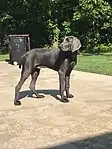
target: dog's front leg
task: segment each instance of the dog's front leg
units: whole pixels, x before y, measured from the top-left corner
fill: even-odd
[[[69,90],[70,86],[70,75],[74,67],[75,63],[73,62],[72,62],[68,65],[68,69],[65,76],[65,86],[66,94],[67,98],[72,98],[75,97],[71,94],[70,94]]]
[[[71,75],[65,77],[65,86],[66,94],[67,98],[73,98],[74,96],[73,95],[69,93],[70,83],[70,76]]]
[[[60,89],[61,101],[64,102],[69,102],[69,99],[68,101],[67,97],[64,96],[65,86],[65,73],[63,72],[59,72],[59,77]]]

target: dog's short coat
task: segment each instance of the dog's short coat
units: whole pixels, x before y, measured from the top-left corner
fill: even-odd
[[[20,81],[19,82],[15,88],[15,95],[14,104],[17,105],[21,105],[21,103],[19,100],[19,92],[22,86],[25,81],[29,76],[31,74],[32,79],[29,87],[32,91],[37,97],[38,98],[43,98],[44,96],[37,93],[35,89],[35,84],[40,72],[40,68],[44,66],[54,70],[58,72],[59,76],[59,81],[60,87],[59,91],[61,96],[61,99],[59,99],[63,102],[67,102],[69,101],[68,98],[72,98],[73,96],[73,95],[69,93],[70,81],[70,75],[72,70],[76,64],[77,62],[77,53],[81,46],[80,40],[77,38],[73,36],[67,36],[67,38],[66,36],[61,44],[60,43],[59,49],[55,50],[47,50],[47,52],[45,48],[45,50],[40,48],[41,49],[34,49],[29,51],[22,56],[21,60],[21,64],[22,68]],[[66,96],[64,96],[64,91],[66,91]]]

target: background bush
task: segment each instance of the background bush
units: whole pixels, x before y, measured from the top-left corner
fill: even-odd
[[[103,53],[112,52],[112,44],[107,44],[109,45],[103,44],[101,44],[97,47],[96,52]]]

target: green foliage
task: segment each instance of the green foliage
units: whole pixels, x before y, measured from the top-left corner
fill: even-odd
[[[112,44],[108,44],[108,46],[104,44],[102,44],[98,46],[96,50],[96,52],[103,53],[107,52],[105,53],[109,52],[112,52]]]
[[[51,39],[53,43],[52,44],[55,42],[57,42],[58,44],[59,39],[59,35],[60,31],[58,27],[58,24],[57,24],[50,20],[48,20],[48,30],[51,35]]]
[[[69,35],[71,32],[70,26],[70,22],[64,21],[62,25],[64,28],[65,35]]]
[[[96,48],[99,44],[104,43],[108,44],[108,43],[112,42],[112,8],[108,3],[103,0],[84,0],[80,0],[80,4],[76,11],[74,13],[73,22],[73,26],[75,26],[74,30],[75,34],[79,34],[83,42],[83,46],[86,51],[90,52],[94,52]]]
[[[5,34],[20,34],[29,33],[31,38],[31,47],[39,47],[50,46],[54,44],[55,42],[58,46],[58,44],[65,35],[73,35],[78,37],[81,41],[83,46],[82,50],[89,52],[111,51],[110,45],[112,42],[112,4],[110,0],[105,0],[107,1],[101,0],[40,0],[42,1],[36,0],[6,0],[8,1],[3,0],[5,1],[0,1],[0,43],[3,42],[3,38]]]

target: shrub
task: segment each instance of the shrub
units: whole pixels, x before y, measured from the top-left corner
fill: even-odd
[[[100,44],[96,49],[96,52],[101,53],[105,53],[112,52],[112,44],[107,44],[109,45],[104,44]]]

